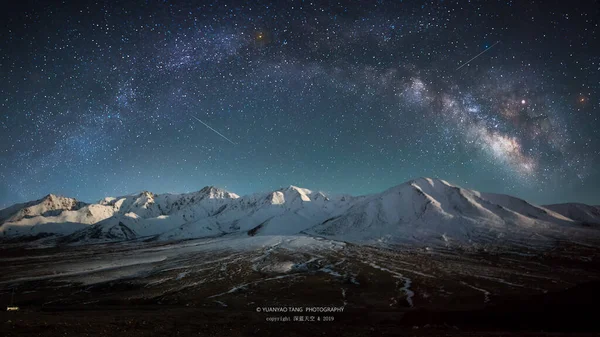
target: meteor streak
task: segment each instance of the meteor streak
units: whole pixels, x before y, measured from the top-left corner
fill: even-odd
[[[234,145],[236,145],[236,143],[235,143],[216,130],[211,127],[198,118],[192,115],[191,117],[192,117],[197,120],[205,126],[219,135],[223,138],[225,139]]]
[[[459,66],[456,70],[458,70],[460,69],[478,57],[493,47],[501,41],[497,41],[497,42],[493,44],[489,47],[466,62]]]

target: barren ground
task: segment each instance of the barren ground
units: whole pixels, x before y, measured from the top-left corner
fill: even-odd
[[[388,249],[364,247],[305,237],[235,237],[164,243],[126,243],[60,248],[28,249],[15,245],[6,245],[0,252],[0,304],[3,308],[10,304],[14,291],[14,304],[22,309],[17,312],[0,312],[0,330],[4,336],[190,336],[194,335],[223,336],[269,335],[274,336],[362,335],[445,336],[563,335],[596,335],[600,330],[595,318],[585,306],[597,303],[600,268],[597,249],[583,245],[561,244],[542,253],[523,249],[516,251],[471,251],[444,249]],[[343,312],[327,313],[292,313],[290,308],[327,307],[343,308]],[[286,308],[288,312],[264,312],[274,307]],[[296,321],[301,316],[312,321]],[[271,321],[288,318],[289,322]]]

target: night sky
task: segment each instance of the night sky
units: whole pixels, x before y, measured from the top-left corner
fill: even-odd
[[[600,44],[598,40],[600,5],[595,1],[373,1],[322,3],[315,1],[252,1],[144,1],[70,2],[18,1],[3,7],[0,42],[0,207],[54,193],[92,202],[101,198],[147,190],[157,193],[196,191],[209,184],[222,187],[242,195],[294,185],[331,193],[364,194],[378,192],[416,177],[438,177],[467,188],[514,195],[538,203],[575,201],[600,205]]]

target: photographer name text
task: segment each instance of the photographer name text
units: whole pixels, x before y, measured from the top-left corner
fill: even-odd
[[[279,307],[257,307],[256,310],[258,312],[273,313],[340,313],[344,312],[344,307],[326,306],[318,307],[320,306],[302,307],[281,306]]]

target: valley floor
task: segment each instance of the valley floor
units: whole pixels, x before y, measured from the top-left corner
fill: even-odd
[[[0,330],[4,336],[157,336],[241,336],[252,335],[295,336],[340,335],[349,336],[380,335],[425,336],[500,336],[517,334],[523,336],[555,335],[567,332],[571,335],[596,335],[600,327],[586,306],[598,303],[600,272],[599,251],[593,247],[563,243],[543,252],[521,248],[517,251],[473,250],[438,248],[427,249],[385,248],[360,246],[305,236],[250,236],[244,235],[175,242],[142,242],[36,249],[5,246],[0,252],[0,304],[3,309],[13,301],[21,310],[17,312],[0,312]]]

